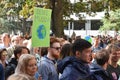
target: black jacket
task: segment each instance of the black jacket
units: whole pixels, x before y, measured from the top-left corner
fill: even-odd
[[[90,64],[90,73],[91,71],[93,78],[94,76],[94,80],[113,80],[111,79],[110,78],[106,70],[105,71],[102,67],[95,63],[91,63],[93,64]]]
[[[15,72],[15,69],[18,63],[17,59],[13,58],[12,58],[10,62],[8,64],[5,69],[5,80],[12,74]]]
[[[4,69],[2,64],[0,62],[0,80],[4,80]]]

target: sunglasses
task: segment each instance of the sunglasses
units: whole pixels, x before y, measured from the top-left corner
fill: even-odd
[[[61,47],[50,47],[57,50],[61,50]]]

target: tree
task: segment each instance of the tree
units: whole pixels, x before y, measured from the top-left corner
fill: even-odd
[[[64,26],[68,23],[66,22],[74,20],[70,18],[70,15],[74,14],[78,17],[79,17],[80,21],[79,19],[80,22],[83,16],[80,14],[78,13],[83,12],[85,12],[90,15],[93,16],[94,16],[93,14],[97,12],[104,11],[105,9],[106,13],[105,14],[108,19],[109,15],[109,11],[111,10],[115,10],[119,8],[120,7],[119,3],[120,5],[120,0],[89,0],[85,2],[84,0],[79,0],[79,2],[71,3],[70,0],[1,0],[0,3],[0,8],[1,12],[0,13],[0,17],[6,20],[7,20],[7,17],[5,17],[9,15],[5,14],[10,11],[12,9],[14,11],[14,15],[11,16],[14,17],[21,23],[22,23],[22,25],[18,25],[17,23],[17,27],[21,26],[21,31],[23,31],[24,35],[27,29],[27,22],[25,22],[29,19],[33,20],[32,19],[34,6],[35,7],[47,8],[52,9],[52,14],[51,29],[56,36],[59,37],[63,37],[64,33],[63,30],[64,32]],[[20,29],[19,27],[18,29]]]
[[[116,9],[118,10],[111,11],[109,17],[110,18],[104,18],[102,19],[103,25],[104,26],[101,26],[100,30],[105,31],[110,30],[114,30],[116,33],[117,34],[120,29],[120,9]]]
[[[18,29],[17,27],[19,27],[16,25],[17,22],[14,21],[17,20],[18,12],[19,10],[17,10],[17,5],[14,4],[17,2],[17,0],[14,0],[14,1],[12,0],[9,2],[9,0],[2,0],[0,1],[0,10],[2,11],[0,12],[0,18],[3,19],[4,22],[2,23],[1,32],[8,32],[8,33],[11,33],[13,31],[15,32],[16,29]],[[16,27],[17,26],[17,27]]]
[[[52,4],[52,30],[55,35],[59,37],[63,37],[64,31],[63,33],[64,28],[63,23],[63,0],[51,0]],[[56,4],[57,4],[57,5],[56,6]]]
[[[86,12],[91,15],[92,12],[100,11],[102,10],[102,6],[101,8],[100,5],[102,2],[103,1],[92,1],[92,0],[89,2],[84,2],[81,0],[78,2],[74,3],[74,4],[69,1],[71,0],[50,0],[51,5],[50,3],[51,7],[52,5],[52,27],[51,25],[53,33],[57,36],[59,37],[63,37],[64,33],[63,30],[64,32],[64,26],[63,22],[64,24],[66,21],[70,21],[74,20],[70,18],[70,14],[71,16],[74,12],[79,19],[80,19],[79,21],[81,20],[83,16],[80,14],[78,13],[82,12]],[[95,5],[99,6],[100,7],[93,8]],[[90,10],[89,5],[89,4],[92,5]],[[68,20],[65,20],[66,19]]]

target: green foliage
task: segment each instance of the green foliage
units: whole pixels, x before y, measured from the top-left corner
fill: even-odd
[[[86,6],[88,5],[84,2],[78,2],[74,4],[74,9],[73,9],[75,13],[85,12],[86,10]]]
[[[110,7],[111,10],[115,11],[115,10],[120,8],[120,0],[108,0]]]
[[[91,4],[91,11],[94,12],[99,12],[104,11],[104,7],[103,4],[104,6],[103,1],[93,1]]]
[[[14,24],[13,23],[8,21],[9,20],[5,20],[2,18],[0,18],[0,33],[6,32],[11,33],[13,30],[14,29],[16,28]]]
[[[110,17],[108,18],[104,18],[102,19],[103,25],[104,26],[101,26],[100,30],[104,31],[111,30],[115,30],[117,33],[120,29],[120,9],[116,9],[118,10],[112,11],[110,13]]]
[[[2,26],[8,26],[9,29],[10,30],[12,26],[12,28],[16,27],[14,26],[20,27],[17,25],[13,23],[15,22],[8,21],[7,17],[9,16],[12,17],[18,21],[25,23],[26,23],[27,22],[22,22],[29,18],[30,19],[32,19],[34,7],[36,7],[49,8],[53,10],[56,11],[51,13],[55,15],[52,15],[52,16],[56,22],[55,21],[55,26],[51,26],[54,27],[56,27],[55,32],[57,29],[57,28],[62,31],[64,29],[63,26],[67,25],[68,22],[65,20],[62,19],[67,18],[71,20],[70,17],[71,14],[75,13],[77,17],[79,17],[80,21],[79,19],[80,22],[83,16],[78,13],[83,12],[85,12],[90,15],[92,16],[91,13],[94,12],[92,13],[100,12],[105,10],[106,12],[105,14],[107,19],[104,18],[103,21],[103,23],[105,27],[106,28],[102,27],[101,26],[101,30],[106,30],[110,29],[119,30],[120,26],[119,18],[118,18],[119,16],[116,9],[119,9],[120,7],[120,0],[88,0],[90,1],[86,0],[88,2],[83,2],[83,0],[79,0],[79,2],[73,3],[75,4],[71,3],[70,4],[70,0],[0,0],[0,16],[4,21],[9,22],[8,25],[3,25],[7,23],[1,23],[1,21],[0,20],[0,25],[3,24]],[[110,14],[109,13],[110,10],[112,10],[116,12],[114,15]],[[23,30],[24,29],[25,29],[26,24],[24,24]],[[60,28],[59,29],[57,25],[59,25]],[[59,22],[61,22],[61,26],[60,24]],[[53,27],[52,29],[54,29]]]
[[[63,14],[64,12],[63,16],[66,17],[70,17],[70,13],[71,15],[73,13],[71,7],[72,9],[72,4],[70,2],[66,1],[64,1],[63,4]]]

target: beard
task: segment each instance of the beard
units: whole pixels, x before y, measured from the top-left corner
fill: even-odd
[[[55,59],[59,59],[60,55],[60,53],[52,53],[52,55]]]

